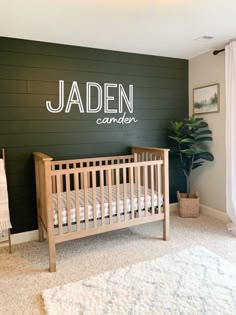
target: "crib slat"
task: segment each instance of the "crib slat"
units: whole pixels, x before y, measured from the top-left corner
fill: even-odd
[[[88,172],[87,175],[87,179],[88,185],[87,183],[88,187],[87,185],[88,188],[91,187],[91,183],[90,174],[92,173]],[[90,167],[90,163],[89,160],[86,164],[86,167]]]
[[[124,167],[123,170],[123,200],[124,216],[124,220],[126,223],[127,217],[127,190],[126,175],[126,167]]]
[[[61,176],[61,191],[63,191],[63,185],[64,187],[63,182],[63,176]],[[59,168],[61,170],[62,170],[62,166],[60,163]]]
[[[109,169],[107,170],[108,176],[108,199],[109,197],[108,201],[109,199],[108,205],[109,203],[109,223],[112,224],[113,224],[112,209],[112,192],[111,177],[111,169]]]
[[[158,213],[161,213],[161,166],[162,165],[158,164]]]
[[[141,175],[142,173],[141,180],[141,185],[144,186],[145,184],[145,167],[142,167],[142,170]],[[142,154],[142,161],[144,161],[144,154],[146,153]]]
[[[145,165],[144,168],[144,187],[145,203],[145,216],[149,215],[148,214],[148,184],[147,169],[147,165]]]
[[[105,175],[106,173],[105,180],[105,185],[108,185],[108,173],[106,170]],[[105,165],[108,165],[108,160],[106,160],[105,163]]]
[[[117,219],[117,223],[121,222],[120,221],[120,169],[117,168],[116,171],[116,209]]]
[[[83,174],[84,180],[84,184],[83,182],[84,186],[84,211],[85,225],[85,229],[88,229],[88,184],[87,177],[88,179],[88,174],[89,173],[85,172]]]
[[[75,198],[75,204],[76,214],[77,230],[80,230],[80,208],[79,191],[79,175],[78,173],[74,173],[74,182]]]
[[[153,165],[151,165],[151,198],[152,202],[151,200],[152,204],[152,215],[154,215],[154,172]]]
[[[54,175],[52,178],[52,193],[55,193],[56,191],[56,178]],[[55,170],[55,165],[52,165],[52,170]]]
[[[114,184],[114,169],[112,169],[111,172],[111,180],[113,186]],[[111,165],[115,164],[114,163],[114,160],[111,160]]]
[[[131,166],[128,170],[128,181],[130,184],[131,170]],[[131,163],[131,158],[128,158],[128,163]]]
[[[80,188],[83,189],[84,189],[84,173],[80,173]],[[82,168],[83,166],[83,162],[81,162],[80,164],[79,162],[79,167]]]
[[[68,231],[70,233],[72,229],[71,226],[71,202],[70,185],[70,178],[68,173],[67,172],[65,179],[66,177],[66,198],[67,214]]]
[[[56,179],[57,195],[57,209],[58,219],[58,223],[59,235],[61,235],[63,234],[62,217],[62,209],[61,192],[61,183],[60,178],[61,180],[61,175],[56,175]]]
[[[134,170],[134,181],[136,185],[137,183],[137,167],[135,167]],[[134,153],[134,162],[137,162],[138,160],[138,158],[137,153]]]
[[[92,171],[92,183],[93,199],[93,227],[96,228],[97,226],[97,208],[96,191],[96,172],[94,171]]]
[[[158,198],[158,165],[155,165],[155,169],[154,167],[155,171],[155,179],[156,183],[155,184],[155,188],[157,196]]]
[[[137,183],[138,199],[138,216],[140,219],[141,215],[141,189],[140,184],[141,186],[140,181],[140,166],[138,166],[137,169]]]
[[[157,194],[157,165],[154,165],[154,188],[156,191]],[[156,160],[156,156],[154,156],[153,159]]]
[[[133,172],[134,174],[133,170],[134,170],[132,166],[130,168],[130,191],[131,207],[131,219],[134,219],[134,176]]]
[[[104,174],[103,170],[100,170],[100,195],[101,201],[100,199],[101,204],[100,202],[101,212],[101,225],[104,225],[105,223],[104,206]]]

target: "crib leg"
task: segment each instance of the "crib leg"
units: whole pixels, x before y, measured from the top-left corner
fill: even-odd
[[[50,240],[50,236],[48,241],[49,249],[49,271],[52,272],[56,272],[56,249],[54,240]]]
[[[167,241],[168,239],[169,241],[169,216],[167,219],[166,217],[163,221],[163,239]]]
[[[39,242],[43,242],[44,240],[44,233],[43,226],[41,222],[40,218],[38,218],[38,228]]]

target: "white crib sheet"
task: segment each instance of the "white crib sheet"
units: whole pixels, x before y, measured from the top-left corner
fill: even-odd
[[[62,220],[62,224],[67,224],[68,220],[67,210],[67,197],[66,192],[62,192],[61,194],[62,214],[61,212]],[[75,196],[75,191],[70,191],[71,222],[72,223],[76,223],[77,219],[76,217]],[[97,219],[100,219],[102,215],[101,202],[101,192],[100,187],[96,187],[96,209]],[[88,219],[91,220],[93,219],[93,189],[88,187]],[[84,190],[80,188],[79,193],[80,222],[83,222],[85,220],[84,209]],[[54,218],[54,225],[58,226],[58,200],[57,193],[53,193],[52,200],[53,204]],[[109,205],[108,186],[104,186],[104,211],[105,217],[109,217]],[[115,215],[117,214],[116,195],[116,185],[112,185],[112,214]],[[127,213],[131,213],[131,191],[130,189],[131,185],[127,183],[126,185],[127,199]],[[123,184],[120,184],[120,203],[119,207],[120,211],[120,215],[124,213],[123,199],[124,195],[123,192],[124,188]],[[137,185],[133,184],[134,200],[133,198],[134,205],[134,210],[138,210],[138,192]],[[145,209],[145,193],[144,186],[141,186],[141,209]],[[152,205],[151,190],[148,188],[148,197],[147,203],[149,209]],[[158,207],[158,199],[156,191],[154,193],[154,207]],[[163,203],[163,197],[161,194],[161,206]]]

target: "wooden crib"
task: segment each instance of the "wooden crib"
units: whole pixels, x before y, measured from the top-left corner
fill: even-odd
[[[49,270],[52,272],[56,271],[56,243],[62,242],[136,225],[158,220],[163,220],[163,239],[167,241],[169,234],[169,180],[168,149],[163,149],[147,147],[133,147],[131,155],[92,158],[55,161],[50,157],[40,152],[34,152],[36,185],[37,207],[39,240],[43,241],[46,230],[49,248]]]

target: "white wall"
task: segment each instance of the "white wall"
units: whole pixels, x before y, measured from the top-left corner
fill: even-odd
[[[210,52],[194,58],[189,61],[189,111],[192,115],[193,103],[193,88],[199,87],[211,84],[218,83],[220,84],[220,112],[201,115],[200,117],[204,117],[213,133],[213,142],[210,146],[212,152],[215,158],[215,162],[205,162],[205,165],[193,171],[193,174],[191,178],[191,182],[192,188],[198,190],[200,197],[200,203],[208,207],[226,212],[226,192],[225,194],[226,181],[225,168],[226,170],[225,147],[225,70],[224,59],[225,55],[223,52],[216,56],[215,56]]]

